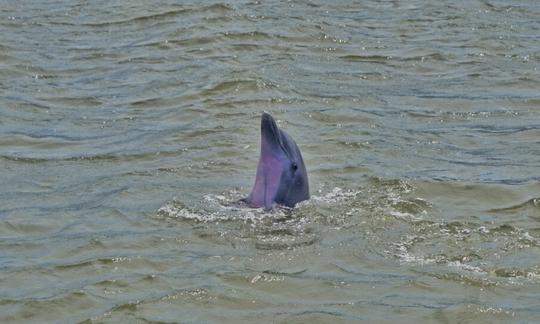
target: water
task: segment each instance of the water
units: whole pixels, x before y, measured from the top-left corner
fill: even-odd
[[[212,322],[533,322],[540,318],[540,8],[537,1],[307,1],[176,2],[172,1],[0,1],[0,322],[107,322],[111,321]],[[259,148],[259,121],[262,110],[269,111],[298,142],[309,170],[312,199],[293,210],[260,211],[238,206],[233,202],[248,194],[253,183]]]

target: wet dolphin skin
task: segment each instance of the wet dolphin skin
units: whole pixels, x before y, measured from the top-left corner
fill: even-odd
[[[279,128],[271,115],[265,112],[261,116],[261,148],[254,187],[249,195],[245,200],[250,206],[256,208],[263,207],[267,209],[273,208],[275,204],[279,204],[289,207],[294,207],[296,203],[309,199],[309,187],[307,173],[300,150],[293,139],[285,132]]]

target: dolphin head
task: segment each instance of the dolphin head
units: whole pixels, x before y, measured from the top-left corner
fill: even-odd
[[[261,148],[255,183],[250,195],[245,200],[251,207],[260,208],[271,209],[275,203],[290,207],[294,207],[297,202],[309,199],[309,187],[307,174],[300,150],[293,139],[285,132],[279,128],[271,115],[265,112],[261,118]]]

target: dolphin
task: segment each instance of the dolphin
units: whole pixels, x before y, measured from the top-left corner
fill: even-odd
[[[267,210],[271,209],[277,204],[289,207],[293,207],[299,202],[309,199],[309,187],[307,173],[300,150],[292,137],[278,127],[272,116],[268,113],[264,112],[261,118],[261,147],[255,182],[253,189],[247,198],[243,199],[250,207],[257,208],[263,207]]]

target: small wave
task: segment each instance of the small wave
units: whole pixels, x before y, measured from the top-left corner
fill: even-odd
[[[156,21],[170,18],[174,18],[180,16],[188,16],[192,15],[196,13],[219,13],[223,14],[229,11],[233,10],[229,5],[223,4],[212,4],[214,5],[203,6],[199,8],[186,8],[172,9],[167,11],[149,14],[147,15],[139,16],[121,20],[98,22],[94,22],[84,23],[83,26],[100,27],[107,27],[117,25],[122,25],[134,23],[152,21]]]
[[[401,56],[393,56],[389,55],[385,56],[381,55],[347,55],[341,56],[341,59],[351,62],[356,62],[377,63],[384,64],[391,60],[407,62],[408,61],[414,61],[423,62],[427,60],[440,61],[446,61],[447,59],[442,54],[438,53],[431,53],[423,55]]]
[[[524,279],[537,282],[540,282],[540,268],[527,269],[505,268],[499,268],[494,271],[494,274],[499,277],[507,278]]]
[[[202,91],[201,96],[208,97],[221,94],[256,92],[265,89],[275,88],[279,86],[270,81],[266,80],[255,79],[237,79],[235,80],[229,80],[221,82],[209,88]]]
[[[384,64],[391,58],[387,56],[375,55],[345,55],[340,58],[346,61],[353,62],[358,62],[375,63]]]
[[[482,268],[458,261],[451,261],[446,264],[450,267],[455,267],[463,270],[480,274],[486,274],[487,272],[482,269]]]
[[[401,212],[396,210],[392,210],[388,212],[391,213],[389,214],[395,217],[395,218],[404,220],[409,221],[414,221],[412,222],[418,221],[422,221],[423,219],[423,218],[416,216],[410,213]]]
[[[491,212],[496,212],[494,213],[503,212],[516,212],[520,210],[527,209],[536,209],[534,210],[540,209],[540,198],[532,198],[522,203],[507,207],[492,209],[488,211]]]
[[[461,260],[450,260],[447,256],[441,255],[427,256],[414,254],[411,250],[414,241],[421,241],[425,239],[413,235],[412,238],[407,242],[394,243],[395,250],[394,255],[398,258],[401,263],[414,264],[422,266],[429,265],[446,265],[447,267],[456,268],[460,270],[478,274],[488,274],[485,270],[478,266],[472,265],[466,262],[472,258],[468,256],[458,257]],[[388,249],[386,252],[389,253]]]

